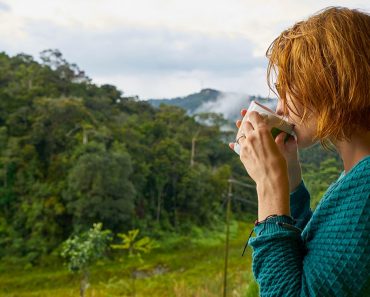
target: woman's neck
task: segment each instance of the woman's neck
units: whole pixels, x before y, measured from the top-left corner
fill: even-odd
[[[350,141],[345,140],[333,142],[334,145],[343,162],[344,169],[346,173],[352,169],[356,164],[366,156],[370,155],[370,131],[363,133],[357,133],[352,136]]]

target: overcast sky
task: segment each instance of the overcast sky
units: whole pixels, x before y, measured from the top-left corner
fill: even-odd
[[[273,0],[260,1],[240,0],[51,0],[0,0],[0,50],[12,55],[22,52],[33,55],[36,59],[43,49],[58,48],[68,61],[77,64],[98,84],[107,83],[114,84],[128,95],[137,95],[142,99],[184,96],[198,91],[202,88],[213,88],[224,91],[240,92],[252,95],[269,96],[266,80],[266,64],[265,51],[273,39],[285,28],[325,7],[333,5],[357,8],[370,12],[370,1],[352,0],[323,1]]]

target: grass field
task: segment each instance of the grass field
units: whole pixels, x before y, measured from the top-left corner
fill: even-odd
[[[115,260],[107,260],[96,264],[92,269],[90,275],[90,286],[87,290],[86,296],[92,297],[109,296],[164,297],[168,296],[181,297],[210,297],[223,296],[224,243],[226,238],[222,232],[210,232],[198,229],[189,237],[172,237],[161,243],[161,247],[155,250],[150,254],[144,255],[142,263],[124,256]],[[15,297],[35,296],[42,297],[58,297],[79,296],[79,288],[80,276],[71,273],[60,262],[44,267],[27,267],[19,265],[0,264],[0,296]],[[248,235],[253,225],[234,221],[231,227],[231,233],[228,272],[228,285],[227,296],[240,297],[258,297],[258,288],[251,271],[251,250],[249,246],[243,258],[241,254]]]

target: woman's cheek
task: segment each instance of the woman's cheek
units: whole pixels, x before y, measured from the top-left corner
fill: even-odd
[[[311,131],[307,130],[305,130],[301,127],[297,127],[297,125],[294,130],[295,133],[297,137],[297,144],[298,148],[302,149],[303,148],[307,148],[311,146],[316,143],[313,140],[313,135],[310,134],[312,134]]]

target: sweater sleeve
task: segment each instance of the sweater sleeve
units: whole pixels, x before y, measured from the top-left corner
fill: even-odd
[[[332,234],[333,230],[318,235],[316,246],[309,249],[303,241],[300,230],[293,225],[294,219],[287,216],[277,216],[266,220],[265,224],[261,223],[253,228],[257,237],[250,238],[248,242],[253,248],[252,259],[252,270],[259,287],[260,297],[305,297],[320,296],[324,297],[335,296],[340,297],[359,296],[369,296],[370,286],[369,282],[370,268],[370,248],[368,241],[370,223],[368,221],[361,225],[352,225],[353,229],[348,231],[345,229],[350,223],[341,224],[337,234]],[[347,245],[343,242],[343,233],[352,236]],[[278,225],[279,221],[289,225]],[[362,289],[362,293],[357,292]]]
[[[369,243],[370,229],[370,156],[359,163],[329,187],[312,217],[309,210],[309,196],[302,184],[291,196],[291,212],[292,216],[279,215],[271,217],[253,227],[257,237],[249,238],[248,243],[253,249],[252,258],[252,270],[256,280],[259,285],[260,297],[309,297],[313,296],[328,297],[355,297],[370,296],[370,247]],[[311,216],[310,222],[302,231],[296,224],[295,218],[302,218],[306,221],[307,216]]]
[[[287,296],[296,297],[300,296],[303,267],[304,249],[299,230],[293,230],[294,228],[294,220],[286,216],[277,216],[266,220],[266,222],[255,226],[254,230],[257,236],[250,238],[248,243],[252,246],[254,251],[252,255],[253,259],[252,268],[254,276],[260,287],[260,297],[269,296]],[[277,222],[286,223],[293,227],[290,229],[277,225]]]
[[[310,195],[305,185],[303,179],[298,186],[294,191],[290,193],[290,208],[292,217],[296,220],[295,226],[301,229],[305,229],[304,228],[311,217],[312,216],[312,212],[310,208]]]

